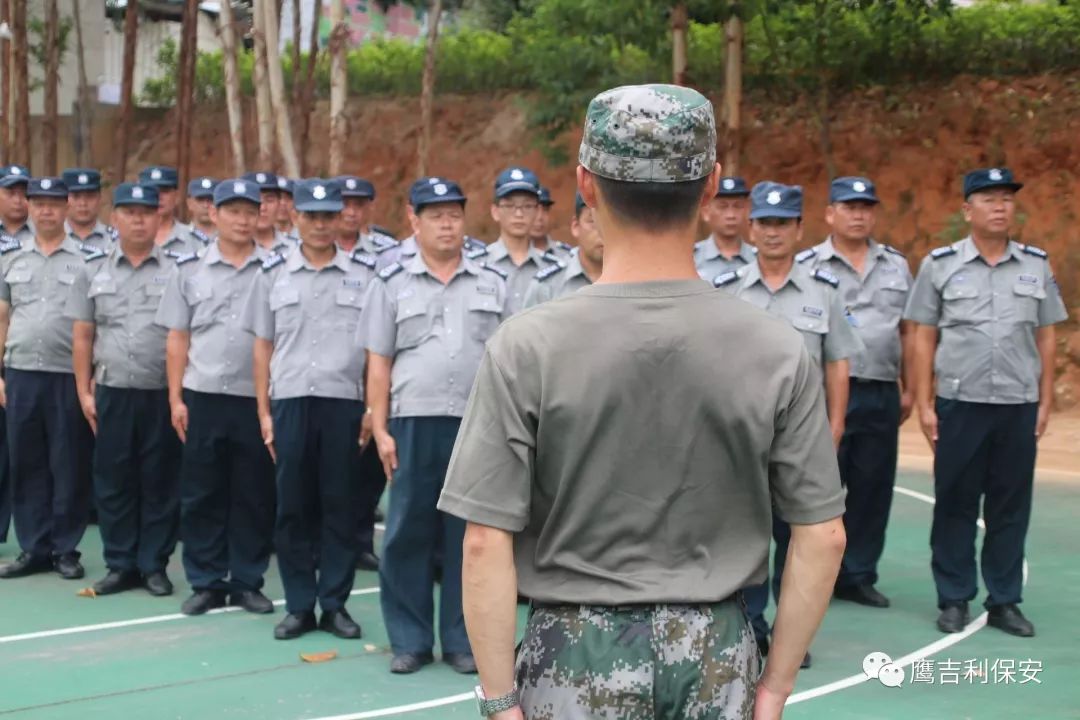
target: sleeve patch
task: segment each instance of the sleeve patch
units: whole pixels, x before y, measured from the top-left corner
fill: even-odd
[[[839,280],[836,276],[825,270],[819,269],[812,274],[814,279],[827,284],[835,288],[839,287]]]
[[[471,250],[467,250],[466,257],[471,260],[475,260],[488,254],[487,246],[481,247],[476,247]]]
[[[499,276],[505,280],[508,279],[508,273],[505,271],[493,265],[486,263],[484,263],[480,266],[484,269],[494,273]]]
[[[905,254],[894,247],[890,245],[883,245],[884,249],[888,252],[902,258],[906,258]]]
[[[795,262],[802,263],[816,256],[817,254],[817,250],[813,248],[809,248],[799,253],[795,256]]]
[[[267,272],[285,262],[285,256],[279,253],[277,253],[265,259],[262,264],[262,268],[263,272]]]
[[[194,238],[205,245],[211,243],[211,238],[204,232],[197,228],[192,228],[191,233]]]
[[[379,278],[385,282],[403,270],[405,269],[401,264],[396,262],[388,266],[378,273]]]
[[[178,266],[198,259],[199,255],[196,253],[188,253],[184,254],[179,254],[175,256],[175,261]]]
[[[8,253],[17,250],[21,248],[21,242],[15,238],[10,236],[3,236],[0,240],[0,255]]]
[[[931,257],[936,260],[956,254],[957,252],[956,248],[952,246],[946,246],[944,247],[936,248],[929,253]]]
[[[716,276],[713,280],[713,286],[719,288],[728,285],[735,281],[740,277],[738,271],[728,271]]]
[[[539,281],[543,281],[559,273],[564,268],[558,264],[552,264],[536,273],[535,279]]]
[[[377,264],[376,258],[370,254],[354,251],[349,258],[354,262],[360,264],[370,269],[374,270]]]
[[[1022,251],[1028,254],[1044,259],[1048,258],[1048,253],[1040,248],[1035,247],[1030,245],[1025,245],[1022,247]]]

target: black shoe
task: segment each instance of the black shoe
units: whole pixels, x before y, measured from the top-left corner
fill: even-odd
[[[235,592],[230,595],[230,604],[241,608],[248,612],[256,614],[269,614],[273,613],[274,609],[273,603],[262,593],[256,590],[247,590],[249,591]]]
[[[223,591],[203,589],[204,590],[195,590],[192,595],[185,600],[181,606],[181,612],[185,615],[193,616],[204,614],[210,610],[224,607],[226,603],[226,596]]]
[[[432,653],[406,653],[394,655],[391,661],[390,672],[396,674],[411,674],[416,672],[424,666],[432,663],[434,659]]]
[[[809,651],[807,651],[802,662],[800,666],[801,669],[807,669],[811,667],[812,661],[811,655]]]
[[[874,608],[888,608],[890,605],[890,600],[876,589],[870,584],[837,587],[834,592],[834,597],[843,600]]]
[[[128,571],[114,570],[110,569],[106,576],[91,587],[96,595],[108,595],[126,591],[136,588],[140,586],[140,577],[138,573],[134,571]]]
[[[360,625],[353,620],[346,610],[343,608],[339,610],[323,612],[319,623],[319,629],[332,634],[341,639],[358,639],[362,637],[362,630]]]
[[[153,596],[160,597],[172,595],[174,591],[173,585],[163,570],[147,574],[144,579],[144,586],[149,593]]]
[[[79,560],[79,555],[76,553],[68,553],[58,556],[54,561],[54,566],[59,575],[64,579],[69,580],[73,580],[82,578],[86,575],[84,569]]]
[[[949,603],[943,609],[937,621],[937,626],[940,631],[944,633],[957,633],[962,631],[970,621],[967,602]]]
[[[358,556],[355,569],[375,572],[379,571],[380,563],[380,559],[372,552],[361,552]]]
[[[767,637],[757,637],[756,641],[761,657],[763,658],[767,657],[769,653],[770,645],[769,641]]]
[[[37,557],[22,551],[14,561],[5,565],[0,568],[0,578],[10,579],[28,576],[34,574],[48,571],[52,569],[53,565],[49,558]]]
[[[314,631],[316,628],[315,614],[311,611],[289,614],[275,627],[274,632],[275,639],[282,640],[288,640],[298,638],[307,633]]]
[[[1034,637],[1035,629],[1032,623],[1024,617],[1016,604],[989,607],[987,625],[997,628],[1011,635],[1019,637]]]
[[[462,674],[477,674],[477,667],[473,655],[468,653],[444,653],[442,660],[456,672]]]

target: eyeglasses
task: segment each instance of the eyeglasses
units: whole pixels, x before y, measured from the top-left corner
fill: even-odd
[[[539,203],[524,203],[520,204],[508,203],[500,203],[496,206],[503,211],[512,214],[527,214],[536,211],[539,207]]]

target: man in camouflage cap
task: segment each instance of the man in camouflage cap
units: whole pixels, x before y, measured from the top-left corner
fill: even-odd
[[[684,87],[653,85],[612,89],[594,99],[589,108],[576,179],[605,241],[603,270],[596,283],[507,319],[487,344],[438,507],[464,520],[463,609],[481,683],[476,692],[482,715],[499,719],[566,720],[597,717],[690,719],[779,718],[804,654],[825,613],[845,544],[842,516],[845,502],[822,395],[820,371],[791,325],[710,286],[695,271],[693,250],[698,212],[716,195],[719,178],[713,110],[706,97]],[[792,526],[792,554],[787,566],[772,650],[764,674],[740,592],[766,577],[772,510]],[[515,602],[518,592],[533,599],[532,613],[514,671]]]

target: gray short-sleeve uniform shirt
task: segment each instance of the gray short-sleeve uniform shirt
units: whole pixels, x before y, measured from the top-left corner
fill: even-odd
[[[12,232],[8,230],[5,226],[0,225],[0,244],[7,243],[11,240],[17,241],[24,246],[34,241],[35,233],[31,223],[27,220],[23,225]]]
[[[216,240],[200,259],[178,264],[170,279],[165,296],[157,313],[156,322],[167,329],[188,332],[190,336],[188,360],[183,379],[183,387],[197,392],[254,397],[252,362],[253,333],[244,325],[245,304],[254,281],[269,254],[256,244],[243,264],[238,268],[223,260]]]
[[[43,254],[35,239],[23,244],[11,241],[0,246],[0,299],[10,304],[9,326],[4,359],[5,366],[20,370],[72,373],[72,321],[65,316],[65,306],[73,284],[85,261],[85,255],[71,238],[65,238],[57,250],[48,256]]]
[[[864,273],[860,274],[849,261],[837,252],[830,237],[820,244],[800,254],[798,260],[811,270],[824,269],[839,280],[838,293],[847,311],[849,320],[863,344],[863,349],[850,359],[850,376],[858,378],[890,382],[898,380],[901,368],[902,350],[899,327],[913,279],[906,258],[897,250],[870,240]]]
[[[1011,404],[1038,402],[1042,368],[1034,330],[1066,320],[1068,315],[1044,250],[1009,241],[1004,257],[993,267],[984,260],[970,237],[933,251],[921,264],[903,317],[921,324],[940,328],[935,364],[938,397],[972,402]]]
[[[575,248],[565,260],[561,260],[558,264],[552,264],[535,275],[526,293],[524,305],[527,308],[578,290],[592,284],[581,264],[579,256],[579,251]]]
[[[167,257],[178,259],[189,254],[199,254],[208,246],[194,234],[192,226],[178,221],[174,221],[171,232],[164,242],[159,246],[165,253]]]
[[[738,252],[730,258],[723,255],[716,244],[714,236],[710,236],[694,245],[694,261],[699,274],[704,280],[711,282],[719,276],[731,271],[736,271],[748,265],[756,263],[756,248],[744,241],[740,241],[740,247]]]
[[[275,255],[265,262],[254,280],[244,314],[244,326],[256,336],[273,342],[270,393],[272,400],[308,396],[362,400],[365,357],[363,350],[363,315],[365,294],[374,277],[374,262],[361,255],[350,256],[338,247],[330,265],[315,269],[303,255],[302,246],[285,257]]]
[[[366,346],[371,352],[393,359],[389,417],[441,416],[462,417],[485,344],[501,322],[506,295],[505,282],[501,272],[463,258],[453,278],[445,285],[430,273],[420,253],[401,264],[394,264],[381,271],[368,296]]]
[[[86,237],[81,237],[77,235],[69,223],[65,222],[65,229],[68,236],[77,243],[81,244],[84,251],[89,255],[98,250],[103,250],[107,252],[111,249],[117,238],[115,229],[97,220],[94,227]]]
[[[701,280],[626,284],[596,284],[527,310],[508,320],[489,342],[459,435],[438,508],[465,520],[513,532],[520,592],[538,601],[582,604],[715,603],[766,577],[773,508],[788,522],[811,525],[841,516],[844,510],[844,493],[826,417],[820,371],[789,324],[719,291]]]
[[[559,257],[551,251],[542,252],[530,244],[527,257],[521,265],[515,265],[502,239],[500,239],[485,248],[479,248],[465,253],[469,258],[495,267],[506,273],[507,297],[505,311],[507,318],[524,307],[525,297],[530,283],[536,273],[553,264],[559,264]]]
[[[736,286],[733,292],[736,296],[772,314],[785,319],[802,335],[811,357],[822,367],[827,363],[851,358],[862,350],[862,344],[851,325],[837,290],[838,280],[826,271],[809,269],[795,262],[785,282],[775,293],[764,283],[757,262],[713,281],[720,287],[730,284]]]
[[[69,319],[96,324],[93,354],[96,384],[116,388],[154,390],[167,388],[165,361],[167,331],[154,323],[170,274],[172,264],[160,247],[154,247],[144,262],[137,268],[132,266],[118,242],[106,255],[99,254],[91,257],[78,275],[67,300],[66,314]]]

